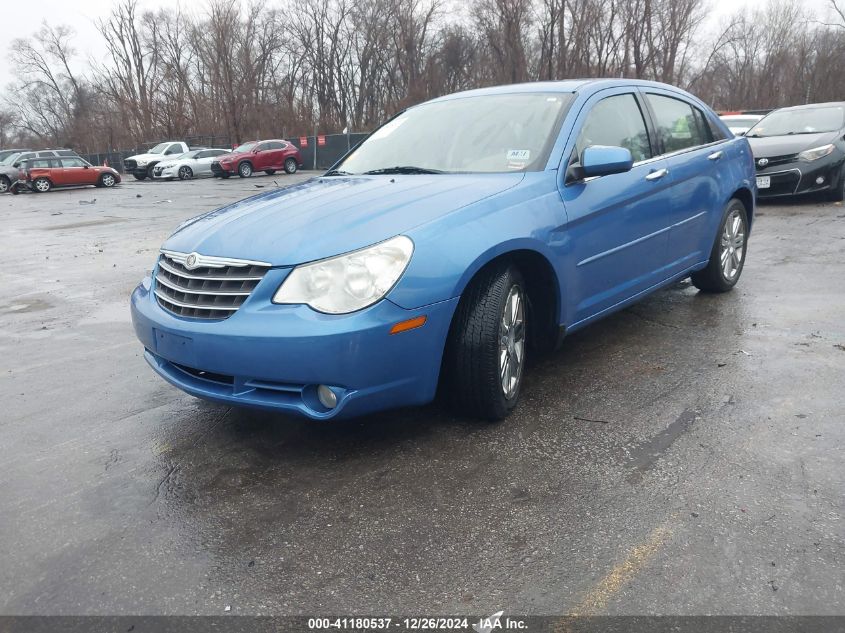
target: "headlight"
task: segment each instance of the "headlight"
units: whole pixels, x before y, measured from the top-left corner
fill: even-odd
[[[136,165],[139,167],[143,167],[147,165],[149,161],[145,159],[141,159],[136,161]]]
[[[829,144],[823,146],[803,151],[798,154],[799,160],[809,161],[813,161],[828,155],[834,151],[835,147],[833,144]]]
[[[295,267],[273,296],[273,304],[305,304],[318,311],[331,314],[345,314],[360,310],[379,301],[389,292],[399,279],[409,263],[414,247],[413,242],[406,236],[398,236],[372,246],[350,253]]]

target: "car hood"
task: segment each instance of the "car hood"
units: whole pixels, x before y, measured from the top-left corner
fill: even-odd
[[[268,262],[277,266],[295,265],[355,250],[382,241],[516,186],[525,176],[521,173],[508,174],[401,175],[389,176],[319,177],[300,184],[257,195],[186,221],[165,243],[163,248],[175,251]]]
[[[156,160],[161,161],[163,158],[162,154],[138,154],[140,155],[135,155],[127,157],[127,158],[123,160],[137,160],[135,161],[143,160],[147,161]]]
[[[224,161],[234,159],[238,160],[244,157],[252,155],[252,152],[229,152],[231,153],[223,154],[215,159],[219,161]]]
[[[752,137],[747,137],[755,158],[779,156],[799,153],[799,152],[831,143],[839,136],[839,132],[824,132],[815,134],[801,134],[765,137],[758,138]]]

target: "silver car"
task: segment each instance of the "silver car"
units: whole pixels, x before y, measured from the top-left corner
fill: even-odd
[[[153,178],[159,180],[165,179],[170,180],[177,178],[181,180],[187,180],[198,177],[211,176],[211,163],[220,156],[230,152],[230,150],[220,149],[195,149],[173,158],[166,159],[155,165],[153,169]]]

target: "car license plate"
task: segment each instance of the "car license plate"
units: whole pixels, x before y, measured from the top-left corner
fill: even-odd
[[[763,177],[756,177],[756,184],[758,189],[765,189],[770,188],[771,184],[771,179],[768,175]]]
[[[193,339],[177,335],[158,329],[154,329],[156,344],[156,353],[169,361],[185,365],[190,367],[194,367],[196,362],[193,346]]]

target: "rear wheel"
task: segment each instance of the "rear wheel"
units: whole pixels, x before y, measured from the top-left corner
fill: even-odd
[[[288,158],[285,162],[284,167],[286,173],[291,174],[296,173],[298,166],[296,160],[292,158]]]
[[[739,279],[743,268],[747,250],[746,246],[748,231],[747,211],[743,203],[737,199],[732,199],[727,205],[707,266],[702,270],[692,273],[691,278],[693,284],[700,290],[707,292],[727,292],[735,286]]]
[[[247,178],[252,176],[253,172],[252,165],[248,162],[244,162],[239,165],[238,169],[238,173],[241,178]]]
[[[47,178],[43,177],[38,177],[33,183],[33,187],[36,192],[43,193],[49,192],[52,187],[52,183]]]
[[[270,175],[272,175],[276,173],[276,170],[272,169],[268,170],[265,170],[265,174]]]
[[[0,193],[4,193],[9,191],[11,187],[11,183],[9,179],[5,176],[0,176]]]
[[[178,176],[180,180],[188,180],[193,178],[193,173],[192,169],[188,166],[181,166],[178,171]]]
[[[527,300],[524,280],[519,270],[511,264],[503,263],[484,272],[472,282],[465,292],[454,318],[447,345],[445,364],[446,380],[454,404],[466,414],[493,421],[504,419],[515,408],[521,388],[527,348]]]
[[[109,173],[104,173],[100,179],[99,185],[103,187],[109,188],[114,186],[116,184],[116,180],[113,174]]]

